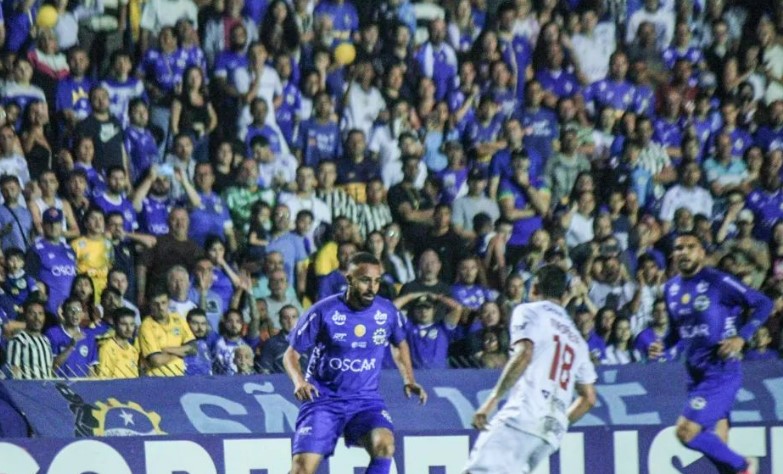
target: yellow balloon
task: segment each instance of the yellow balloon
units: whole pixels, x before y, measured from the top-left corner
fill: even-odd
[[[58,20],[58,13],[56,8],[50,5],[43,5],[40,9],[37,15],[36,20],[36,25],[40,28],[53,28],[56,24]]]
[[[335,60],[342,65],[349,65],[355,60],[356,56],[356,50],[353,44],[349,43],[342,43],[335,48],[334,53]]]

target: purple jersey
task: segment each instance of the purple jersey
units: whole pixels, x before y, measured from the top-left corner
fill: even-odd
[[[704,58],[702,50],[696,47],[692,47],[681,49],[671,45],[669,48],[665,49],[662,55],[662,59],[667,69],[671,70],[679,59],[684,59],[688,61],[693,65],[698,65]]]
[[[333,271],[326,275],[319,278],[318,285],[318,300],[321,300],[336,294],[344,294],[348,286],[347,278],[339,269]]]
[[[710,377],[731,378],[738,376],[740,368],[738,359],[723,360],[717,353],[717,347],[723,339],[738,335],[747,341],[767,318],[772,308],[772,302],[767,297],[755,290],[740,283],[732,276],[711,268],[704,268],[690,278],[677,276],[669,280],[664,286],[664,294],[667,308],[672,324],[672,337],[681,339],[692,383],[698,383]],[[738,319],[739,310],[743,308],[753,310],[744,326]]]
[[[549,92],[559,98],[570,97],[579,92],[580,88],[578,80],[574,74],[563,70],[555,71],[548,69],[544,69],[536,73],[535,78],[541,85],[545,92]]]
[[[335,43],[350,41],[352,34],[358,30],[359,26],[359,20],[357,11],[353,4],[348,0],[341,3],[328,0],[318,3],[313,13],[314,17],[327,16],[331,18],[333,23],[333,31],[335,35]]]
[[[736,127],[729,132],[732,145],[732,156],[737,157],[743,157],[746,150],[753,144],[753,140],[750,134],[741,128]],[[721,128],[714,132],[710,139],[711,148],[714,149],[717,136],[725,130]]]
[[[531,176],[539,176],[544,168],[546,162],[553,153],[553,142],[559,138],[559,127],[557,117],[551,109],[545,108],[540,108],[536,110],[528,109],[518,117],[525,133],[523,140],[524,146],[529,155],[531,164],[530,173]],[[512,172],[509,160],[505,173],[511,173]]]
[[[681,145],[683,137],[683,130],[679,121],[673,121],[663,118],[655,119],[653,124],[654,130],[654,134],[653,139],[662,145],[666,148],[673,147],[679,148]]]
[[[648,359],[648,353],[650,346],[654,343],[659,343],[664,344],[664,352],[659,358],[651,361],[656,362],[667,362],[675,360],[677,357],[677,345],[667,344],[667,338],[668,334],[663,337],[657,335],[654,329],[651,327],[640,332],[634,342],[634,349],[640,354],[642,359]]]
[[[143,200],[141,212],[139,214],[139,227],[142,232],[158,236],[167,235],[169,231],[168,220],[168,215],[174,204],[173,200],[166,198],[161,199],[149,196]]]
[[[501,136],[503,124],[503,116],[498,113],[486,123],[482,123],[476,115],[472,123],[468,124],[463,135],[463,140],[465,144],[465,149],[475,151],[476,146],[483,143],[494,142]],[[487,157],[477,157],[477,164],[482,165],[487,169],[492,156]]]
[[[470,285],[454,284],[451,288],[451,296],[462,305],[476,311],[483,304],[488,301],[494,301],[497,296],[494,291],[479,285]]]
[[[3,282],[2,287],[5,292],[10,298],[14,305],[21,307],[31,293],[37,290],[35,279],[29,275],[22,269],[18,275],[6,275],[5,283]]]
[[[407,334],[407,339],[410,349],[412,365],[417,369],[444,369],[448,367],[448,347],[453,338],[456,333],[455,328],[450,328],[443,322],[426,325],[417,324],[410,320],[405,322],[405,327]]]
[[[610,79],[604,79],[593,83],[586,87],[583,92],[585,103],[593,102],[595,111],[608,107],[614,109],[627,111],[635,109],[636,95],[636,89],[630,82],[626,81],[617,82]]]
[[[771,193],[759,187],[757,187],[749,193],[746,199],[746,207],[754,213],[756,223],[753,229],[753,236],[758,239],[764,242],[770,241],[772,234],[772,229],[776,222],[783,218],[783,192],[780,188]]]
[[[512,234],[508,242],[509,245],[526,245],[534,232],[542,227],[543,223],[543,218],[537,214],[535,215],[515,220],[513,224]],[[514,209],[524,209],[529,203],[529,199],[526,192],[515,182],[510,180],[501,181],[498,192],[498,201],[505,199],[514,199]],[[536,190],[546,189],[541,179],[531,177],[531,186]]]
[[[189,238],[194,241],[203,246],[208,236],[212,235],[216,235],[225,240],[225,228],[232,225],[228,210],[223,200],[218,194],[212,193],[208,195],[204,193],[199,193],[201,200],[201,207],[190,209],[190,219]]]
[[[77,342],[70,354],[63,364],[57,369],[54,372],[56,376],[69,378],[80,377],[87,377],[90,373],[90,368],[97,363],[97,344],[94,335],[88,331],[83,331],[84,338]],[[47,330],[45,334],[49,340],[52,348],[52,353],[55,357],[65,351],[67,347],[71,344],[72,338],[61,325],[56,325]]]
[[[178,49],[170,53],[165,53],[159,50],[151,49],[146,52],[139,67],[139,72],[142,76],[164,92],[170,94],[174,94],[176,85],[182,84],[184,72],[188,65],[188,57],[186,52],[182,49]]]
[[[755,144],[761,147],[765,152],[768,151],[783,148],[783,126],[777,127],[763,126],[758,128],[755,134],[754,139]]]
[[[336,160],[342,153],[340,135],[340,130],[337,122],[330,121],[324,124],[319,123],[315,118],[311,118],[300,125],[298,137],[299,143],[299,147],[302,152],[303,161],[307,166],[316,167],[320,161],[327,160]]]
[[[55,107],[58,112],[71,109],[80,120],[88,116],[92,110],[89,101],[89,92],[93,85],[91,79],[85,78],[79,80],[69,77],[57,83],[57,90]]]
[[[530,43],[526,37],[522,35],[514,35],[511,39],[499,38],[499,44],[503,61],[509,65],[517,65],[511,70],[516,73],[517,80],[516,95],[521,98],[525,96],[526,69],[532,62],[533,49]]]
[[[634,101],[634,111],[640,115],[647,115],[649,116],[654,115],[656,106],[655,92],[649,86],[640,84],[635,86]]]
[[[296,328],[289,336],[290,345],[301,354],[312,351],[306,375],[306,380],[315,386],[323,397],[376,397],[386,346],[390,343],[397,345],[405,339],[402,316],[390,301],[378,296],[368,308],[357,310],[348,306],[343,295],[334,295],[316,303],[299,318]]]
[[[459,197],[463,190],[467,193],[467,184],[468,168],[464,168],[455,170],[447,168],[440,171],[437,175],[441,181],[443,186],[441,196],[441,202],[447,204],[451,205],[457,197]]]
[[[131,180],[134,182],[142,177],[152,165],[159,162],[158,146],[151,131],[145,128],[140,128],[135,126],[131,126],[125,129],[125,145],[128,152],[131,170]]]
[[[31,276],[47,285],[49,292],[49,296],[46,307],[47,311],[56,314],[60,305],[69,295],[73,280],[76,275],[75,254],[70,245],[63,239],[56,243],[51,242],[39,236],[28,253],[26,269]]]
[[[127,232],[132,232],[138,229],[137,215],[132,203],[127,197],[121,196],[118,200],[109,196],[104,192],[93,194],[92,203],[103,211],[107,215],[112,212],[118,212],[122,214],[124,221],[124,230]]]
[[[280,107],[275,110],[275,115],[277,124],[284,138],[290,146],[294,141],[294,134],[299,112],[301,108],[301,93],[294,83],[289,80],[283,87],[282,103]]]
[[[260,127],[251,124],[247,129],[245,141],[247,153],[248,156],[252,156],[252,148],[251,144],[253,139],[257,136],[264,136],[268,141],[270,149],[275,156],[279,156],[282,152],[283,148],[282,147],[281,136],[274,128],[267,124]]]

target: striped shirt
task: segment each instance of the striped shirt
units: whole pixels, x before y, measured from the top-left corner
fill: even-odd
[[[638,165],[643,169],[649,172],[654,176],[661,172],[665,168],[671,165],[671,161],[662,145],[651,141],[640,152],[638,158]],[[660,184],[655,184],[653,192],[656,199],[662,198],[666,188]]]
[[[357,222],[358,218],[358,206],[354,199],[341,188],[335,188],[328,192],[319,189],[316,193],[317,197],[323,201],[331,211],[333,220],[338,217],[343,216],[347,217],[351,222]]]
[[[48,338],[42,334],[32,335],[25,331],[21,331],[8,342],[8,363],[14,378],[23,379],[42,379],[53,378],[52,371],[53,358],[51,346]]]
[[[386,203],[376,205],[362,204],[358,207],[359,213],[359,223],[361,236],[364,240],[370,232],[382,230],[386,225],[390,224],[393,220],[390,208]]]

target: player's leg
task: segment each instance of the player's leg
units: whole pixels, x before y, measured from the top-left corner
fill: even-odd
[[[353,411],[345,426],[344,432],[346,445],[351,446],[361,446],[367,451],[371,459],[365,474],[389,474],[395,449],[395,443],[391,418],[382,401],[373,399],[356,402],[352,405]]]
[[[345,419],[342,413],[343,409],[341,406],[335,406],[322,403],[318,404],[309,403],[302,406],[296,421],[296,429],[292,445],[292,461],[291,474],[314,474],[318,468],[322,460],[332,454],[338,438],[344,427]]]
[[[677,437],[685,446],[700,452],[709,459],[720,469],[725,469],[734,473],[742,472],[749,467],[746,459],[729,448],[727,444],[716,431],[720,420],[727,419],[736,394],[739,389],[739,384],[732,388],[729,384],[714,384],[710,387],[691,389],[683,414],[677,421],[676,432]]]
[[[395,449],[395,442],[393,432],[387,428],[376,428],[369,433],[362,437],[361,443],[370,456],[371,460],[365,474],[389,474]]]
[[[476,440],[463,474],[527,474],[534,470],[539,463],[554,452],[554,448],[541,438],[514,429],[502,423],[498,423],[490,426],[489,430],[482,432]]]
[[[290,474],[314,474],[320,465],[323,458],[322,454],[314,453],[298,453],[293,455]]]

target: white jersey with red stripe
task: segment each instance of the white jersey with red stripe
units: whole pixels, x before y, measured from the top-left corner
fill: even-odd
[[[590,359],[587,344],[566,311],[561,306],[549,301],[542,301],[518,305],[512,313],[510,332],[511,345],[523,340],[529,340],[533,346],[531,361],[523,374],[510,391],[505,405],[500,409],[494,421],[500,421],[511,427],[540,437],[556,448],[568,428],[567,411],[574,399],[575,384],[593,384],[598,376]]]

